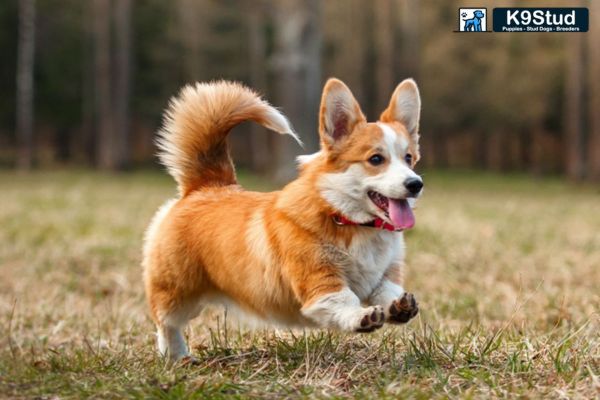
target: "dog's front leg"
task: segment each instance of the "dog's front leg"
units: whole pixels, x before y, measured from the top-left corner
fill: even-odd
[[[286,274],[289,278],[293,291],[301,305],[301,315],[319,327],[338,329],[344,331],[369,332],[381,327],[385,321],[385,315],[381,305],[363,307],[359,298],[348,286],[342,272],[344,267],[340,265],[350,262],[345,254],[340,252],[334,247],[318,247],[311,253],[306,251],[297,258],[288,261]]]
[[[419,310],[416,300],[412,293],[406,292],[400,283],[401,279],[401,265],[397,264],[390,267],[379,284],[370,296],[369,301],[370,304],[377,304],[383,306],[387,322],[394,323],[405,323],[416,316]]]
[[[370,332],[381,327],[385,320],[385,316],[383,308],[379,305],[366,307],[362,307],[360,300],[354,292],[349,288],[344,286],[341,290],[323,293],[306,302],[301,309],[303,315],[318,325],[322,327],[338,329],[345,331],[366,332]]]

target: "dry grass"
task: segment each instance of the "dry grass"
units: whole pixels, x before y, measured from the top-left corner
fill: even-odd
[[[501,177],[479,174],[426,174],[427,191],[417,213],[417,228],[408,234],[409,264],[405,285],[419,297],[422,313],[409,327],[386,328],[372,335],[343,335],[325,332],[241,331],[218,310],[195,321],[187,333],[203,363],[200,367],[169,369],[155,356],[153,329],[145,310],[139,265],[142,232],[158,205],[176,192],[168,177],[155,173],[114,176],[83,172],[38,173],[19,177],[6,172],[0,174],[0,397],[200,398],[239,397],[360,397],[451,398],[516,397],[591,398],[600,396],[600,323],[600,190],[574,187],[553,181],[533,182],[523,177]],[[245,182],[255,188],[258,182]]]

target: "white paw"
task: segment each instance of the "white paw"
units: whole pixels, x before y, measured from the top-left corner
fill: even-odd
[[[365,308],[364,308],[357,322],[357,326],[355,329],[356,332],[371,332],[381,327],[384,323],[385,319],[385,315],[382,306],[377,305]]]

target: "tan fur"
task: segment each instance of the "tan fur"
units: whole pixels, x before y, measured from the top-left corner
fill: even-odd
[[[367,123],[358,108],[359,120],[350,122],[352,134],[334,146],[324,137],[323,128],[326,104],[321,109],[321,137],[325,151],[301,169],[300,177],[279,191],[268,193],[248,192],[236,185],[234,169],[227,150],[226,135],[233,126],[245,120],[252,120],[281,132],[288,132],[288,127],[271,120],[274,110],[251,91],[237,84],[222,82],[185,87],[170,106],[164,128],[160,133],[161,159],[179,184],[180,197],[165,206],[157,215],[147,233],[144,255],[145,286],[152,317],[160,329],[170,315],[183,314],[183,320],[193,317],[202,303],[225,298],[244,310],[263,318],[291,324],[316,325],[300,312],[326,294],[340,291],[345,285],[344,266],[352,262],[346,250],[360,230],[367,230],[366,235],[380,234],[370,228],[336,225],[330,216],[335,210],[319,195],[318,178],[326,173],[345,170],[352,162],[365,162],[382,136],[375,123]],[[401,123],[393,121],[395,132],[410,141],[411,137]],[[388,273],[393,281],[399,281],[399,265],[393,264]],[[324,96],[339,85],[341,81],[331,80],[324,89]],[[416,143],[411,142],[411,151],[418,157]],[[378,167],[370,167],[373,174],[378,173]]]
[[[165,125],[159,133],[158,145],[161,151],[159,155],[162,162],[178,182],[181,194],[185,196],[193,190],[203,186],[222,186],[235,183],[235,171],[227,150],[226,136],[235,125],[247,120],[251,120],[280,133],[288,133],[298,140],[285,118],[249,89],[237,83],[221,81],[214,83],[200,83],[184,87],[177,98],[172,100],[165,116]]]

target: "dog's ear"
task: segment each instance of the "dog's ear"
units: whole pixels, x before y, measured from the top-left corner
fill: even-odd
[[[418,131],[420,115],[421,103],[418,87],[413,79],[406,79],[397,86],[392,95],[388,108],[381,114],[380,119],[383,122],[399,122],[405,126],[411,136],[418,140]]]
[[[331,77],[325,84],[323,91],[320,109],[319,129],[322,146],[326,148],[330,148],[348,136],[357,124],[366,120],[358,104],[350,90],[342,81]]]

